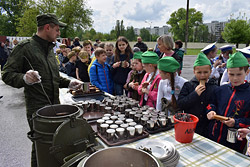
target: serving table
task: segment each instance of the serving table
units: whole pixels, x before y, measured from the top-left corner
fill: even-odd
[[[121,146],[136,148],[137,144],[143,140],[154,139],[159,139],[167,141],[173,143],[180,155],[180,159],[177,166],[179,167],[184,166],[208,166],[217,167],[226,166],[230,167],[235,166],[243,167],[250,166],[250,157],[244,155],[222,145],[208,139],[195,133],[194,137],[192,142],[187,144],[182,144],[175,140],[175,133],[173,128],[171,130],[154,134],[149,135],[149,137],[135,142],[123,145]],[[60,90],[60,100],[62,104],[72,104],[73,100],[72,99],[72,95],[67,91],[69,90],[65,88]],[[101,139],[97,138],[97,141],[106,148],[108,147]],[[69,79],[73,79],[66,75],[62,74],[63,77],[67,77]],[[106,95],[110,95],[107,92]]]

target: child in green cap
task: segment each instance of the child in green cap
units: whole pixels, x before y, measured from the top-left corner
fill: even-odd
[[[206,56],[204,53],[199,53],[195,62],[193,66],[193,71],[195,76],[188,82],[184,83],[184,84],[179,95],[177,102],[178,107],[183,110],[184,110],[185,113],[189,113],[194,115],[198,117],[199,118],[199,122],[197,124],[195,132],[205,137],[209,136],[208,135],[208,131],[207,128],[209,123],[207,118],[206,117],[206,106],[210,103],[210,99],[212,96],[213,91],[217,88],[217,83],[215,79],[209,77],[211,73],[211,65],[210,61]]]
[[[157,63],[159,58],[157,54],[155,52],[151,51],[147,51],[142,54],[142,59],[143,67],[146,72],[142,81],[139,87],[138,88],[138,94],[141,95],[140,104],[139,102],[140,106],[146,105],[156,108],[157,95],[159,82],[160,82],[161,78],[157,69]]]
[[[126,86],[130,95],[130,97],[134,99],[139,101],[141,98],[141,97],[138,93],[138,88],[141,83],[141,82],[143,78],[146,73],[144,69],[143,71],[142,61],[141,63],[141,57],[143,53],[144,52],[139,51],[137,52],[135,52],[133,56],[133,67],[134,71],[131,74],[131,76]]]
[[[187,80],[182,77],[177,75],[177,71],[180,67],[180,64],[172,57],[163,57],[158,61],[158,65],[159,73],[161,77],[162,80],[160,81],[158,90],[157,99],[157,104],[156,109],[163,112],[162,103],[164,99],[165,101],[164,103],[170,102],[172,110],[173,111],[169,110],[171,113],[171,115],[174,115],[178,108],[176,103],[176,99],[178,99],[178,96],[183,85]],[[170,115],[170,113],[166,113],[169,115]]]
[[[230,83],[217,88],[213,94],[213,100],[207,107],[207,118],[212,121],[209,124],[209,138],[217,142],[233,149],[237,151],[242,152],[245,144],[244,142],[238,141],[235,143],[231,143],[227,141],[227,134],[229,128],[236,128],[234,129],[242,128],[250,126],[250,114],[249,110],[250,102],[250,89],[249,84],[245,81],[245,77],[248,72],[249,65],[247,60],[241,52],[236,52],[235,54],[231,55],[227,62],[227,69]],[[221,122],[215,115],[223,116],[227,118]]]

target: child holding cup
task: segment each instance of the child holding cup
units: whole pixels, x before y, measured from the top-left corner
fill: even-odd
[[[245,77],[248,72],[249,65],[247,60],[241,52],[236,52],[235,54],[231,55],[227,62],[227,69],[229,77],[230,83],[219,87],[214,91],[213,96],[213,100],[211,104],[207,106],[207,118],[211,121],[209,125],[209,138],[217,142],[233,149],[237,151],[242,152],[244,147],[245,142],[230,143],[226,140],[227,138],[227,133],[229,128],[237,128],[235,129],[247,127],[250,125],[250,115],[249,111],[250,99],[250,90],[249,83],[245,82]],[[220,121],[214,119],[216,115],[228,117],[228,120]]]

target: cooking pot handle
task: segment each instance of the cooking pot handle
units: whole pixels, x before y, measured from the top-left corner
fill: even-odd
[[[34,136],[34,131],[32,131],[34,130],[30,131],[27,133],[27,137],[33,142],[42,138],[42,136],[39,136],[39,135],[35,137]]]
[[[72,165],[82,159],[89,155],[85,150],[84,152],[80,153],[74,157],[72,158],[61,166],[62,167],[68,167]],[[63,159],[67,159],[67,157],[73,156],[71,155],[68,156]]]

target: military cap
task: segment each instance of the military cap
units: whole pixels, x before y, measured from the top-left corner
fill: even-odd
[[[158,62],[158,69],[159,69],[166,72],[172,72],[170,73],[176,72],[176,71],[180,66],[180,65],[173,57],[169,57],[168,56],[161,58]]]
[[[59,21],[56,15],[51,13],[46,13],[48,14],[43,14],[39,15],[35,18],[37,18],[37,26],[39,27],[44,25],[47,24],[53,23],[60,26],[60,27],[64,27],[67,25],[64,23]]]
[[[142,59],[142,63],[157,64],[157,63],[159,59],[158,55],[154,52],[152,51],[147,51],[143,53],[142,56],[141,61]]]
[[[215,45],[216,43],[217,42],[210,44],[206,46],[206,47],[201,50],[201,52],[203,52],[205,54],[209,53],[210,51],[216,47]]]
[[[246,58],[241,52],[237,52],[229,56],[229,59],[227,61],[227,68],[233,68],[242,67],[249,66],[248,60]]]
[[[236,49],[236,50],[241,52],[246,58],[250,58],[250,48],[248,47],[241,49]]]
[[[222,52],[224,52],[230,50],[231,50],[236,46],[232,45],[225,45],[219,48]]]
[[[139,51],[137,52],[135,52],[133,56],[133,59],[142,59],[142,56],[143,52]]]
[[[199,66],[210,65],[211,67],[211,62],[210,61],[205,54],[201,52],[202,53],[199,53],[194,63],[193,67]]]

